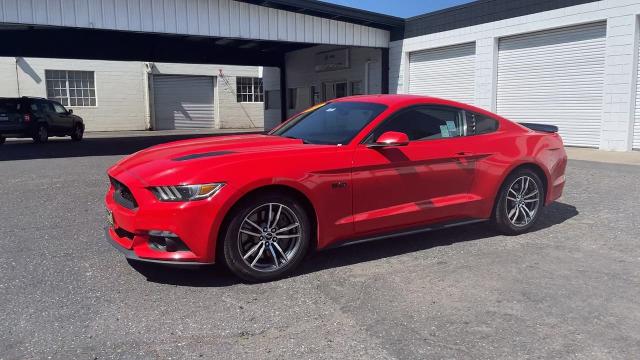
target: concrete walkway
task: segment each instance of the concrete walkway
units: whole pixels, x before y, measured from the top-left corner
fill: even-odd
[[[620,152],[598,150],[596,149],[571,147],[567,147],[566,149],[569,159],[574,160],[592,161],[597,162],[621,164],[634,165],[640,165],[640,151]]]

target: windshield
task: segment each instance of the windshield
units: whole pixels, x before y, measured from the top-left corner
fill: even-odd
[[[335,103],[329,103],[317,109],[299,115],[291,120],[284,126],[272,132],[271,135],[300,139],[306,143],[317,144],[328,144],[332,145],[347,144],[368,124],[381,113],[386,109],[386,105],[362,102],[337,102]]]

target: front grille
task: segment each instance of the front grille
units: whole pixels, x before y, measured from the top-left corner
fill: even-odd
[[[117,203],[126,208],[133,210],[138,208],[138,204],[129,188],[125,185],[114,178],[110,177],[110,181],[114,189],[114,199]]]

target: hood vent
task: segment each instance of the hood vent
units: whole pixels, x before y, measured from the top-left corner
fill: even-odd
[[[185,161],[203,158],[220,156],[235,153],[232,151],[214,151],[216,152],[211,152],[195,154],[188,155],[180,157],[173,159],[173,161]]]

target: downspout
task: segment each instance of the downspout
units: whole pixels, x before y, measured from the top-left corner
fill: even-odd
[[[370,67],[370,65],[372,62],[371,60],[367,60],[365,63],[364,85],[364,94],[368,95],[370,93],[369,88]]]
[[[17,57],[15,57],[15,67],[16,77],[17,91],[18,97],[21,97],[20,91],[19,74],[18,66],[19,58]]]

